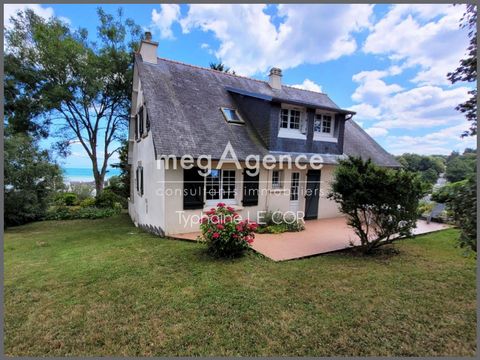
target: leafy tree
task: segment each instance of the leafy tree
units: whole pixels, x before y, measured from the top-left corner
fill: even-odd
[[[4,166],[4,198],[5,202],[4,213],[5,225],[8,226],[18,225],[41,219],[46,213],[48,205],[55,191],[63,187],[61,168],[56,164],[52,163],[49,154],[46,150],[40,150],[37,143],[33,139],[28,136],[20,134],[4,137],[4,153],[5,157]]]
[[[446,177],[448,181],[453,182],[457,182],[466,179],[471,175],[475,174],[476,170],[476,153],[469,153],[471,152],[460,155],[456,154],[454,156],[450,156],[446,166]]]
[[[140,27],[129,19],[124,20],[122,10],[119,9],[116,17],[106,13],[100,7],[97,11],[100,24],[97,28],[98,42],[89,42],[87,29],[73,30],[56,18],[46,20],[39,17],[30,10],[18,13],[12,18],[13,28],[5,30],[6,48],[10,66],[6,70],[10,69],[6,76],[9,82],[9,91],[11,124],[32,131],[28,114],[18,113],[17,107],[23,99],[26,103],[35,105],[32,117],[36,118],[40,114],[46,117],[47,123],[54,120],[60,122],[60,127],[56,135],[60,138],[55,147],[63,154],[68,154],[70,145],[74,140],[80,143],[91,160],[97,194],[102,191],[109,159],[119,149],[114,146],[123,136],[129,120],[130,102],[133,66],[132,55],[140,36]],[[22,71],[12,71],[16,65]]]
[[[397,157],[397,159],[402,165],[406,170],[414,172],[419,173],[423,181],[424,181],[431,186],[436,182],[440,174],[445,171],[445,162],[442,157],[434,156],[429,156],[410,153],[406,153]]]
[[[331,192],[328,196],[340,205],[341,212],[347,216],[347,224],[353,228],[361,243],[360,248],[364,253],[370,253],[376,248],[392,241],[394,235],[409,236],[416,223],[419,200],[425,191],[422,183],[417,174],[403,170],[395,170],[377,166],[369,160],[365,161],[356,157],[350,157],[340,163],[336,170]]]
[[[130,166],[128,163],[128,141],[124,140],[120,148],[119,153],[119,163],[112,164],[112,167],[120,169],[121,173],[118,177],[111,177],[109,180],[109,187],[113,192],[127,200],[130,195]]]
[[[211,69],[227,73],[232,73],[234,76],[236,72],[227,67],[220,61],[217,63],[213,63],[215,62],[210,63],[209,65]]]
[[[448,80],[453,84],[460,81],[476,82],[477,78],[477,8],[476,4],[466,4],[466,11],[460,21],[460,27],[469,29],[468,35],[470,43],[467,49],[467,57],[460,60],[460,64],[455,71],[448,73],[447,76]],[[476,85],[475,88],[469,91],[470,97],[467,101],[458,105],[455,109],[464,114],[467,120],[471,122],[469,130],[465,131],[462,135],[462,137],[476,135],[477,129],[477,96]]]

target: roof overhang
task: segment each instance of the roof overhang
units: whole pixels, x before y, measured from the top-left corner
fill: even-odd
[[[226,86],[225,89],[230,92],[266,101],[273,102],[279,102],[284,103],[311,108],[320,109],[347,115],[354,115],[357,113],[352,111],[338,108],[327,107],[325,106],[313,103],[296,101],[291,100],[259,93],[252,92],[242,89]]]

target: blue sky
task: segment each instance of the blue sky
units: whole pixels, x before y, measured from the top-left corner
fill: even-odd
[[[448,84],[446,73],[455,69],[465,52],[468,42],[466,31],[458,28],[458,22],[464,10],[464,6],[440,5],[331,5],[323,4],[301,5],[294,4],[276,5],[212,5],[143,4],[139,5],[122,5],[126,17],[132,18],[146,30],[150,30],[159,43],[158,56],[202,66],[220,60],[240,74],[266,80],[269,67],[276,66],[283,69],[283,83],[312,90],[325,92],[341,107],[357,111],[356,121],[392,154],[415,152],[425,154],[445,154],[468,147],[476,147],[476,138],[460,139],[460,133],[468,128],[467,120],[453,108],[468,97],[467,92],[473,84]],[[53,15],[61,17],[73,27],[86,27],[94,40],[97,23],[96,9],[99,5],[49,5],[6,5],[5,14],[6,18],[19,8],[31,7],[41,16],[48,17]],[[73,167],[90,167],[89,162],[80,146],[74,144],[72,156],[65,160],[65,165]],[[114,12],[118,5],[100,5],[109,12]]]

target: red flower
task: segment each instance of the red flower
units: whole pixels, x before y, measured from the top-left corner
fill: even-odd
[[[211,217],[212,224],[213,223],[215,224],[218,223],[218,216],[215,215]]]
[[[239,231],[243,231],[243,226],[241,223],[236,225],[236,230]]]
[[[212,236],[215,240],[216,239],[221,235],[217,232],[216,232],[215,233],[214,232]]]
[[[225,204],[223,203],[219,203],[218,202],[217,207],[221,208],[225,207]]]
[[[252,223],[249,225],[249,229],[252,231],[255,231],[257,229],[258,225],[256,223]]]
[[[227,222],[227,223],[232,221],[232,217],[230,216],[226,216],[225,218],[225,222]]]
[[[216,229],[223,230],[224,228],[224,226],[220,224],[219,223],[216,227],[218,228]]]
[[[246,236],[245,239],[246,242],[250,244],[253,243],[253,238],[250,236]]]
[[[236,211],[235,210],[233,207],[229,206],[227,208],[228,211],[232,212]]]
[[[205,223],[208,222],[208,217],[204,217],[201,219],[201,223]]]

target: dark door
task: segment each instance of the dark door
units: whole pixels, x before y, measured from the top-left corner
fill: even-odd
[[[318,207],[320,191],[320,178],[321,174],[320,170],[309,170],[307,173],[307,179],[305,201],[305,220],[313,219],[317,219],[318,215]]]

